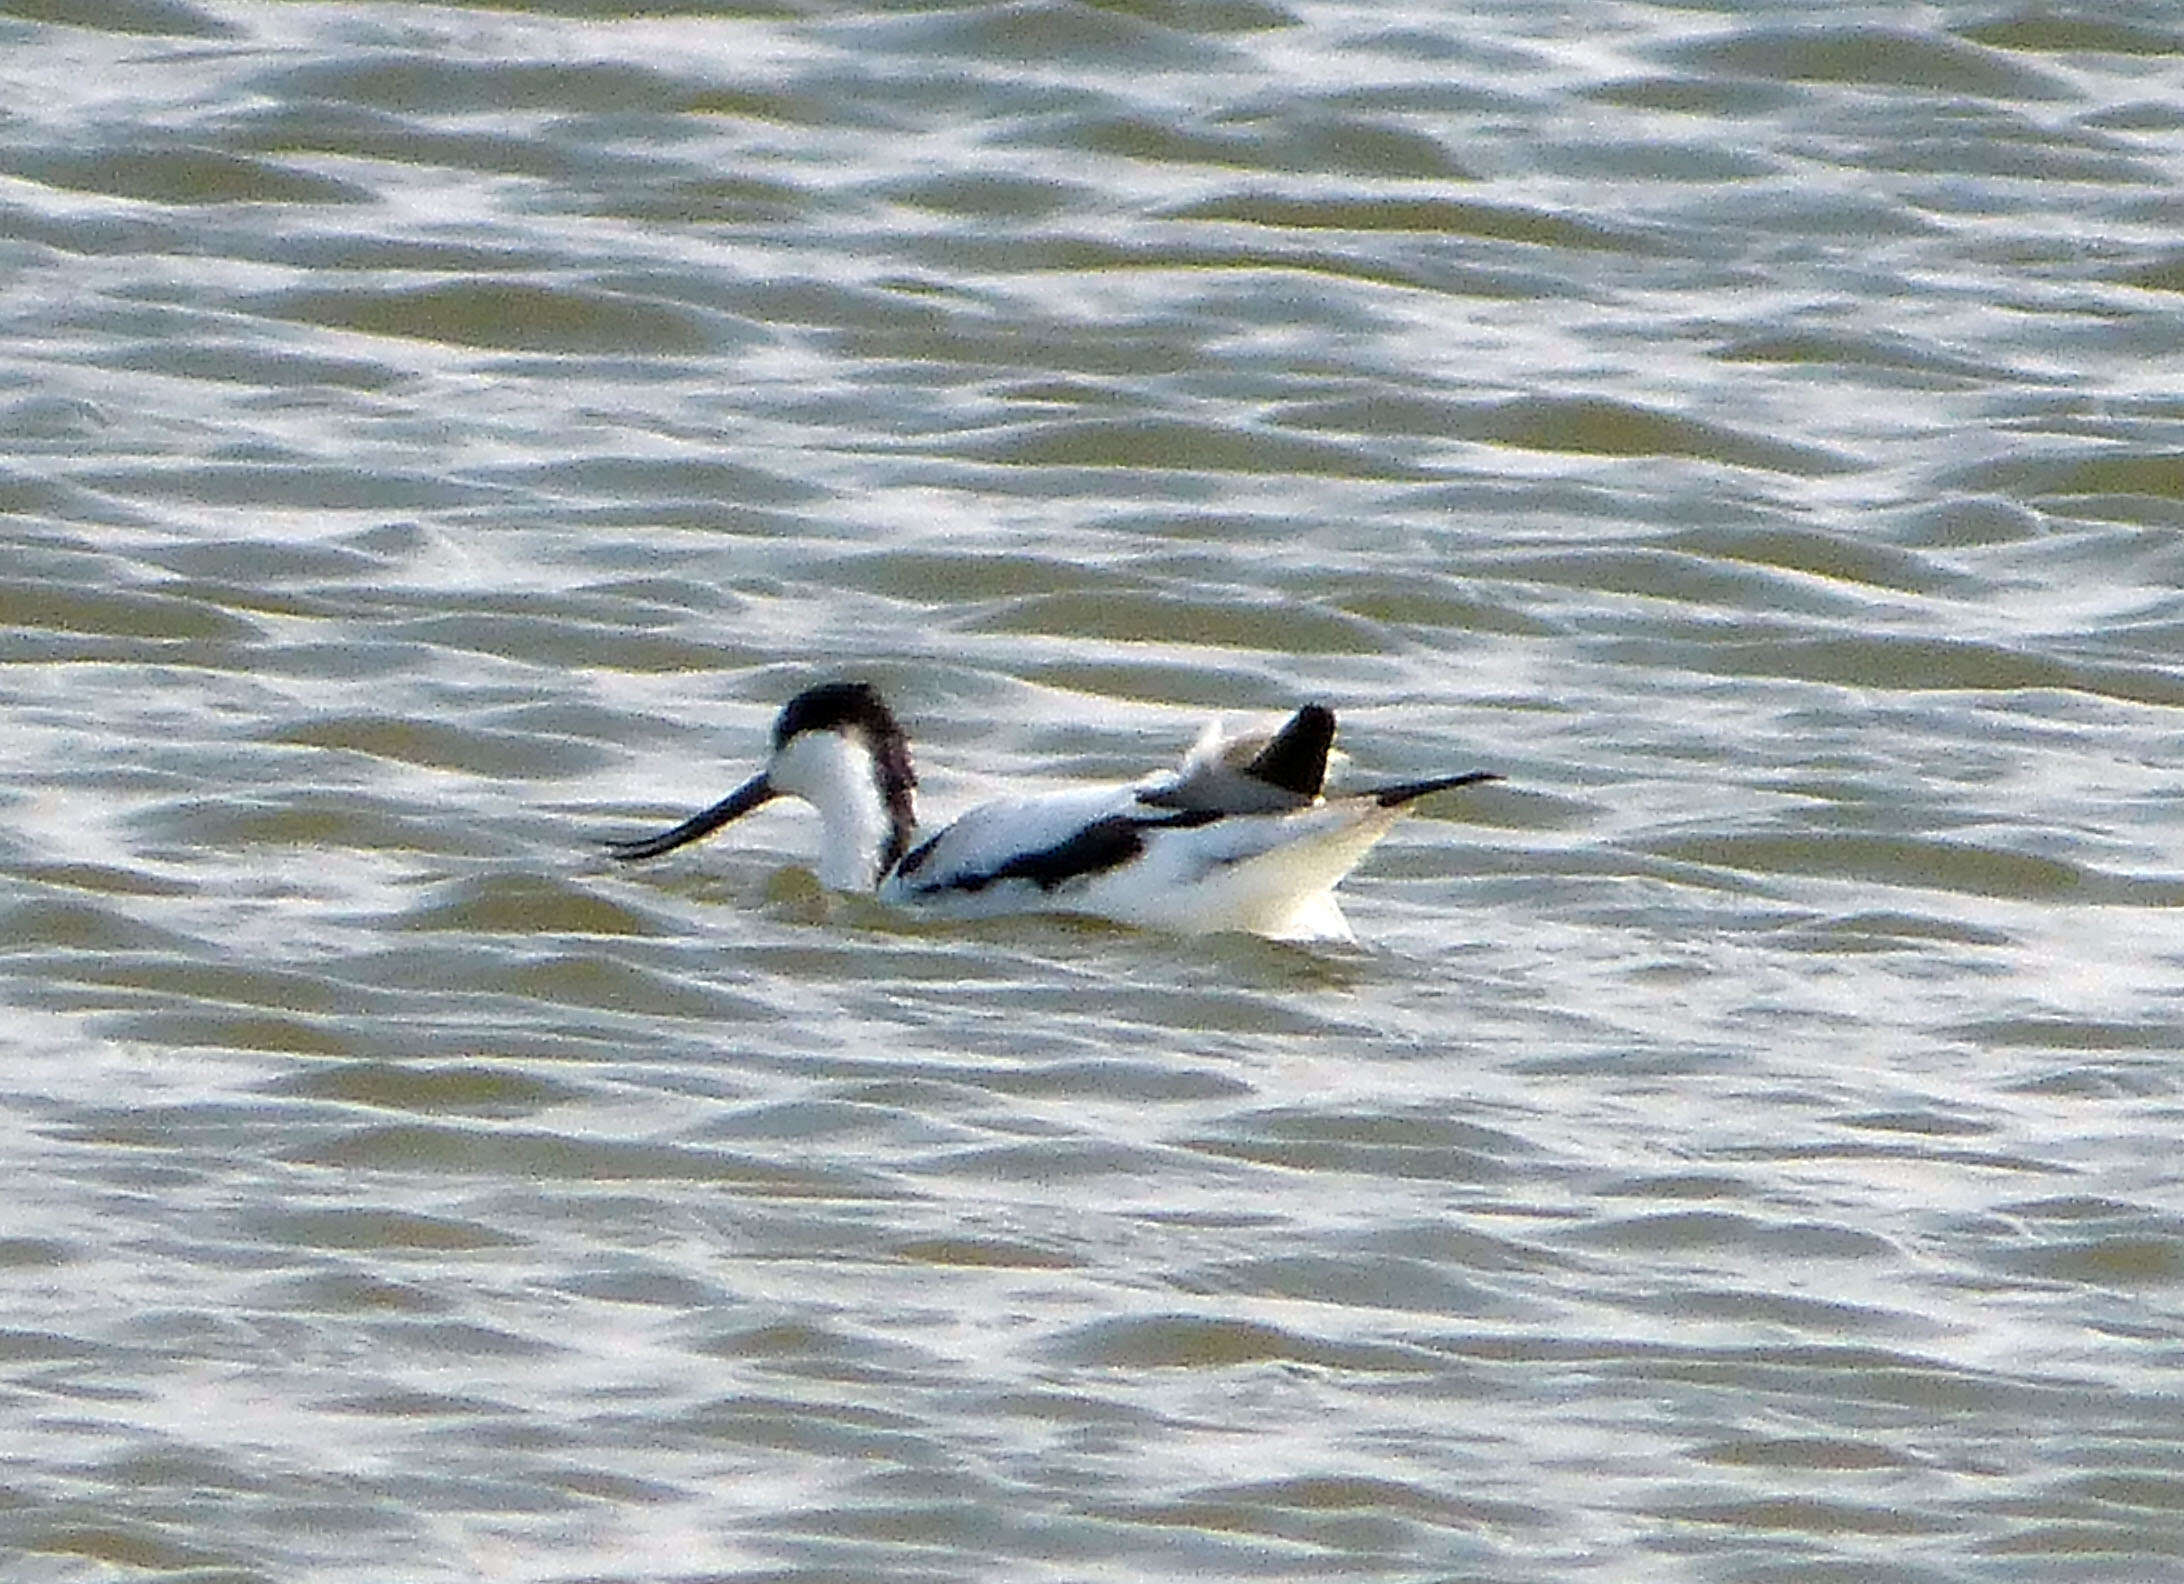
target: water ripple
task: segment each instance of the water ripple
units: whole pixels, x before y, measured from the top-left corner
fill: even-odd
[[[2184,1238],[2166,1156],[2176,1106],[2181,435],[2163,361],[2183,346],[2174,22],[2151,9],[1940,16],[1282,5],[1259,0],[795,11],[724,3],[253,7],[226,0],[0,0],[0,524],[1,913],[0,1408],[10,1459],[0,1544],[42,1579],[118,1570],[220,1579],[1370,1577],[1983,1580],[2006,1572],[2152,1578],[2178,1551],[2175,1374]],[[1168,938],[1056,919],[936,929],[818,887],[810,821],[775,807],[656,867],[616,866],[596,842],[712,800],[760,761],[780,702],[818,675],[872,677],[913,727],[930,817],[1012,785],[1124,778],[1173,760],[1209,713],[1258,727],[1315,698],[1342,714],[1341,787],[1487,765],[1505,784],[1399,828],[1345,887],[1356,948]]]

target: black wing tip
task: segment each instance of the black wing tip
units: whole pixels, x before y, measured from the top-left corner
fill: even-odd
[[[1397,808],[1433,793],[1504,780],[1500,773],[1488,771],[1474,771],[1451,776],[1439,777],[1397,784],[1372,790],[1366,794],[1384,808]]]
[[[1323,789],[1327,761],[1337,726],[1332,710],[1315,702],[1303,705],[1244,769],[1244,773],[1259,781],[1308,799],[1318,797]]]

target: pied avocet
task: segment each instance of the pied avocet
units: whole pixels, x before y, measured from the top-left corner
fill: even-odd
[[[1330,709],[1308,703],[1277,732],[1231,739],[1210,724],[1178,767],[1129,783],[1040,792],[984,803],[920,842],[914,812],[915,779],[906,735],[875,688],[864,682],[829,682],[801,692],[779,712],[766,768],[713,806],[658,835],[608,844],[617,859],[645,860],[699,839],[778,796],[799,798],[818,810],[823,825],[817,878],[830,890],[876,894],[888,904],[949,918],[1036,911],[1090,915],[1137,926],[1186,932],[1246,931],[1283,939],[1353,939],[1333,891],[1417,798],[1500,778],[1484,770],[1408,781],[1325,799],[1321,791],[1336,722]]]

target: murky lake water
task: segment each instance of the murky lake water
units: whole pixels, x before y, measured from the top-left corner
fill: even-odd
[[[2184,537],[2184,22],[2173,6],[1458,6],[1210,0],[921,7],[0,0],[0,1096],[0,1572],[24,1581],[1405,1579],[1746,1581],[2157,1580],[2184,1570],[2184,928]],[[1178,753],[1208,712],[1269,722],[1309,698],[1336,706],[1357,781],[1492,766],[1510,779],[1409,822],[1345,888],[1358,950],[1162,937],[1056,921],[918,928],[817,892],[809,823],[786,809],[635,872],[597,855],[739,780],[786,696],[829,674],[877,680],[917,734],[929,814],[1001,784],[1133,775]]]

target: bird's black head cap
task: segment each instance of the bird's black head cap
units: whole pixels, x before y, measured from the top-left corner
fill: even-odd
[[[773,728],[773,746],[778,750],[793,737],[810,730],[830,730],[860,735],[876,747],[904,736],[890,709],[872,684],[860,680],[819,684],[796,695],[782,709]]]
[[[782,709],[773,728],[773,746],[777,752],[795,736],[813,730],[832,730],[861,738],[871,751],[881,791],[892,816],[893,834],[881,858],[882,873],[902,855],[915,824],[913,790],[916,784],[907,737],[875,686],[862,680],[822,683],[797,694]]]

